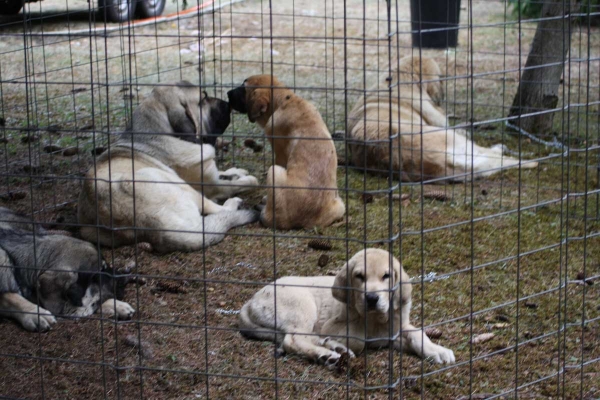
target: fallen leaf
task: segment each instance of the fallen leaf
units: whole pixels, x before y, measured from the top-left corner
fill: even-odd
[[[410,195],[405,193],[403,194],[393,194],[392,196],[392,200],[405,200],[410,199]]]
[[[490,340],[495,337],[495,334],[493,333],[483,333],[485,334],[480,334],[473,337],[471,341],[472,344],[477,344],[486,342]]]

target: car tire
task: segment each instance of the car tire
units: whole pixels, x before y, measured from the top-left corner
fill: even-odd
[[[24,0],[0,0],[0,15],[13,15],[18,14],[21,9],[22,9],[24,4]]]
[[[160,16],[164,10],[166,4],[166,0],[138,0],[136,8],[136,15],[140,18],[148,18]]]
[[[99,8],[99,12],[102,19],[107,22],[124,22],[130,20],[134,15],[137,2],[134,0],[98,0]]]

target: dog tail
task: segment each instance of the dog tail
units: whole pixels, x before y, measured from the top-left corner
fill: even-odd
[[[250,339],[275,342],[277,344],[281,344],[285,335],[285,334],[257,324],[253,321],[249,311],[250,306],[248,301],[242,308],[239,315],[239,325],[240,332],[245,338]]]
[[[454,167],[457,174],[470,174],[471,170],[476,177],[487,177],[499,172],[502,169],[519,167],[524,168],[533,168],[537,167],[538,163],[534,161],[520,160],[520,159],[503,155],[508,150],[502,145],[496,145],[488,148],[477,145],[465,136],[463,140],[458,139],[460,136],[456,135],[457,139],[449,143],[446,151],[448,164]],[[469,176],[458,180],[469,179]]]

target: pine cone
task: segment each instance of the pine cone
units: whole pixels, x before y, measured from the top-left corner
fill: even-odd
[[[439,339],[442,335],[443,334],[441,330],[436,328],[429,328],[425,330],[425,334],[431,339]]]
[[[338,373],[347,373],[351,366],[351,358],[349,353],[347,352],[342,352],[340,356],[336,365],[336,369]]]
[[[318,260],[318,266],[322,268],[326,266],[329,262],[329,256],[325,254],[324,254],[320,256]]]
[[[106,151],[106,147],[98,146],[100,147],[96,147],[90,151],[93,156],[97,156],[105,152]]]
[[[244,146],[251,149],[254,149],[257,144],[254,139],[249,138],[244,141]]]
[[[48,145],[43,148],[43,150],[47,153],[55,153],[63,150],[62,147],[55,145]]]
[[[331,241],[324,239],[313,239],[308,242],[308,247],[317,250],[322,250],[327,251],[332,249],[332,245]]]
[[[63,150],[62,155],[65,157],[71,157],[80,153],[78,147],[70,147]]]
[[[0,199],[4,200],[5,201],[17,201],[25,198],[27,195],[25,191],[17,191],[13,192],[10,192],[0,195]]]
[[[432,191],[425,192],[422,196],[426,199],[431,199],[441,201],[446,201],[450,199],[450,197],[442,190],[430,190]]]
[[[183,294],[187,293],[187,289],[183,286],[183,282],[179,281],[160,281],[156,283],[155,288],[156,290],[171,293],[177,294],[181,293]]]

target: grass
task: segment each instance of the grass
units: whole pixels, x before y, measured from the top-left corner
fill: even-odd
[[[42,389],[47,398],[145,397],[154,398],[262,398],[278,396],[294,398],[385,398],[391,392],[377,387],[396,383],[393,393],[407,398],[459,398],[463,396],[500,394],[517,388],[521,398],[598,398],[600,297],[596,286],[575,284],[583,272],[590,278],[600,275],[598,165],[598,105],[577,106],[599,97],[598,31],[576,30],[560,96],[570,108],[555,115],[553,132],[575,150],[566,156],[505,131],[503,123],[517,88],[519,62],[522,66],[535,29],[534,24],[513,25],[500,2],[473,2],[472,42],[467,28],[461,29],[457,51],[423,51],[436,59],[448,76],[446,109],[457,125],[474,119],[495,129],[475,129],[472,137],[482,145],[502,143],[533,158],[545,157],[536,170],[509,170],[485,180],[437,187],[450,197],[444,202],[421,198],[421,185],[401,185],[342,166],[338,170],[338,185],[347,207],[347,224],[316,230],[274,232],[256,224],[235,230],[222,243],[198,253],[158,256],[131,248],[105,249],[104,256],[118,268],[135,260],[147,284],[130,286],[125,297],[138,311],[133,321],[116,324],[107,320],[61,321],[55,330],[45,335],[25,335],[14,323],[3,323],[0,395],[40,398]],[[30,48],[31,62],[46,57],[42,70],[24,71],[15,60],[22,56],[22,39],[0,40],[2,81],[0,98],[8,143],[0,145],[2,163],[7,166],[0,192],[16,189],[28,192],[25,200],[1,203],[61,228],[75,229],[75,208],[80,176],[92,161],[89,150],[110,140],[110,135],[124,128],[133,108],[154,85],[183,78],[206,84],[210,93],[225,98],[225,92],[250,75],[271,70],[319,108],[331,132],[344,131],[346,112],[364,92],[388,73],[387,23],[383,4],[368,3],[364,31],[362,3],[349,0],[345,27],[341,3],[273,2],[274,19],[271,27],[264,4],[252,0],[201,18],[136,29],[133,38],[48,40]],[[365,244],[392,250],[414,281],[412,319],[416,325],[438,327],[443,335],[435,341],[454,350],[459,364],[447,369],[387,350],[364,352],[344,373],[328,371],[297,356],[273,358],[274,344],[246,341],[235,331],[236,315],[217,310],[236,311],[263,284],[283,275],[321,275],[333,272]],[[260,178],[273,159],[268,145],[257,155],[242,145],[247,135],[262,142],[262,132],[244,116],[235,115],[224,139],[233,141],[228,152],[219,154],[221,167],[241,166]],[[330,237],[334,244],[327,267],[316,265],[322,253],[306,247],[312,237]],[[411,54],[409,24],[401,21],[390,56]],[[78,155],[70,158],[42,152],[46,141],[82,148]],[[123,342],[126,335],[139,335],[153,351],[149,358]],[[172,294],[157,290],[161,281],[186,282],[187,293]],[[198,40],[194,30],[203,32],[205,53],[180,54]],[[24,144],[18,140],[27,125],[40,134],[40,141]],[[496,337],[485,343],[471,344],[472,335],[492,332]],[[249,207],[258,203],[265,191],[259,190],[244,197]],[[387,192],[410,194],[410,202],[389,201]],[[39,174],[22,172],[31,159],[43,168]],[[408,22],[408,2],[401,2],[399,20]],[[373,203],[363,204],[362,193],[375,191]],[[59,135],[45,131],[49,125],[60,125]],[[335,143],[340,156],[345,156],[343,140]],[[467,10],[462,10],[462,24],[467,24]],[[81,132],[83,126],[93,126],[90,132]],[[435,273],[435,280],[419,279]],[[81,86],[92,90],[72,92]],[[268,39],[273,35],[273,53]]]

